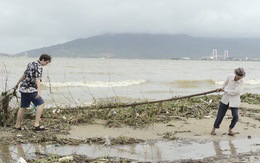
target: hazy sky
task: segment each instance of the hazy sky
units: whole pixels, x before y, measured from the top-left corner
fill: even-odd
[[[0,0],[0,53],[8,53],[12,54],[41,47],[59,44],[79,38],[83,38],[106,33],[121,33],[125,32],[132,33],[152,33],[175,34],[185,34],[197,37],[260,37],[260,0]]]

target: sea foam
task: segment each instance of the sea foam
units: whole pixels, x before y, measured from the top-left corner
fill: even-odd
[[[97,87],[98,89],[98,87],[102,88],[107,87],[124,87],[134,85],[138,85],[148,82],[145,80],[141,79],[139,80],[133,80],[115,81],[108,82],[100,81],[86,81],[78,82],[74,81],[70,82],[58,82],[42,83],[44,86],[49,87],[93,87],[91,88]]]

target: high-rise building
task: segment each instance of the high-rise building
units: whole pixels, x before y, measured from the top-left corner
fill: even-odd
[[[217,49],[213,49],[212,54],[213,60],[217,60],[218,58]]]

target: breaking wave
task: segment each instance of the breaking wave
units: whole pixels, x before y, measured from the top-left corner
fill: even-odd
[[[245,84],[250,85],[260,85],[260,79],[245,79]],[[215,81],[216,84],[221,85],[222,85],[224,81]]]
[[[209,86],[210,85],[214,85],[215,83],[215,81],[213,80],[178,80],[174,81],[168,84],[176,86],[174,85],[176,85],[181,88],[192,88],[199,87],[205,85]]]
[[[168,83],[168,84],[176,86],[176,85],[181,88],[194,88],[204,86],[205,86],[222,85],[224,81],[225,80],[219,81],[213,80],[208,79],[204,80],[177,80],[170,83]],[[260,80],[258,79],[245,79],[245,84],[248,85],[260,85]]]
[[[115,81],[111,82],[97,81],[79,82],[60,82],[42,83],[42,84],[47,87],[90,87],[94,88],[95,87],[99,88],[110,87],[124,87],[134,85],[138,85],[148,82],[145,80],[126,80],[124,81]]]

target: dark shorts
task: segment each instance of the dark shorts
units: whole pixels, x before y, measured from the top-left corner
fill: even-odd
[[[21,108],[28,108],[30,106],[31,102],[33,103],[35,107],[40,106],[38,105],[44,104],[44,102],[42,98],[43,97],[40,97],[36,99],[35,97],[36,97],[38,93],[37,92],[31,93],[22,93],[21,91]]]

